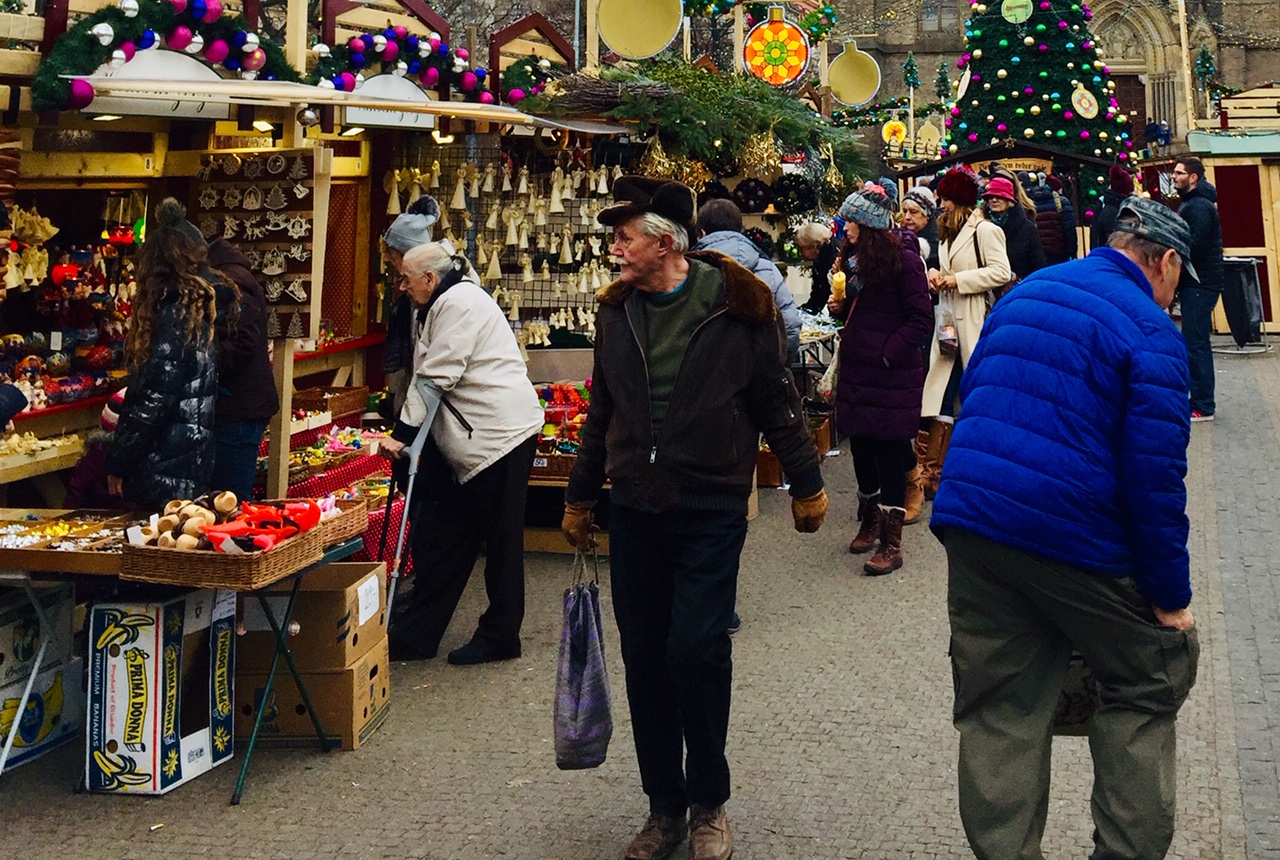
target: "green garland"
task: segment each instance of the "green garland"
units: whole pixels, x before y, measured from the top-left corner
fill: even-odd
[[[793,96],[751,75],[715,74],[678,59],[666,58],[638,63],[630,67],[603,67],[600,79],[619,86],[619,105],[595,113],[616,120],[656,127],[667,154],[694,158],[711,166],[741,151],[751,136],[771,131],[784,148],[832,149],[836,167],[850,183],[865,172],[866,167],[857,138],[850,130],[838,127]],[[543,95],[522,102],[522,109],[535,113],[563,116],[572,112],[557,109],[553,85]],[[672,91],[659,98],[645,94],[643,87],[627,89],[626,84],[666,84]]]
[[[882,125],[909,109],[909,99],[905,97],[896,97],[885,101],[846,110],[837,110],[832,112],[832,122],[838,126],[848,128],[859,128]],[[924,118],[945,111],[945,105],[941,102],[932,102],[925,104],[917,104],[914,115],[918,118]]]
[[[806,33],[812,43],[816,44],[827,38],[839,19],[835,7],[829,4],[806,14],[797,22],[797,26]],[[685,17],[714,19],[730,13],[738,3],[734,0],[682,0]],[[750,3],[745,7],[755,24],[767,20],[770,3]]]
[[[536,94],[534,90],[540,90],[552,78],[569,72],[566,65],[559,63],[551,63],[546,69],[541,66],[543,58],[536,55],[531,55],[514,62],[501,73],[500,91],[504,101],[509,101],[508,94],[514,89],[521,89],[527,96]]]
[[[220,39],[230,44],[236,33],[253,33],[259,36],[260,46],[266,55],[266,63],[259,72],[260,77],[298,83],[302,77],[286,60],[283,50],[265,37],[243,26],[240,18],[224,16],[210,23],[195,20],[187,11],[179,15],[167,0],[139,0],[139,12],[130,19],[116,6],[105,7],[82,19],[59,38],[32,80],[32,109],[38,112],[63,109],[68,99],[70,83],[63,75],[88,76],[110,60],[113,52],[126,42],[138,43],[145,30],[151,29],[160,42],[175,26],[184,25],[203,38],[206,46]],[[100,23],[110,24],[114,32],[112,43],[104,46],[90,30]]]
[[[428,41],[426,37],[416,34],[407,34],[403,37],[387,40],[397,42],[398,52],[396,59],[385,63],[370,49],[363,52],[366,57],[365,65],[353,65],[353,52],[347,44],[330,46],[329,54],[320,58],[306,78],[306,82],[314,85],[323,80],[329,80],[346,72],[354,73],[369,70],[390,71],[396,62],[404,61],[410,70],[407,76],[417,78],[424,89],[452,87],[461,91],[462,78],[468,71],[477,76],[477,84],[471,91],[462,93],[470,101],[480,100],[481,94],[487,91],[484,81],[487,74],[483,68],[467,68],[459,72],[454,71],[456,52],[451,46],[444,56],[435,50],[426,57],[420,56],[415,45]],[[427,83],[424,77],[434,67],[439,77],[434,83]]]

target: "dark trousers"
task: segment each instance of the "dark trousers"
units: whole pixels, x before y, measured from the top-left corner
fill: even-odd
[[[746,538],[747,522],[743,514],[697,511],[647,513],[614,505],[609,524],[612,600],[620,636],[634,739],[643,788],[653,813],[682,816],[691,803],[714,808],[730,797],[730,773],[725,753],[730,707],[732,667],[729,625],[734,610],[740,554]]]
[[[1211,341],[1212,315],[1221,294],[1216,290],[1185,286],[1181,291],[1182,331],[1187,346],[1190,375],[1190,409],[1208,415],[1214,414],[1216,408],[1215,399],[1215,382]]]
[[[961,818],[973,852],[979,860],[1042,860],[1041,844],[1049,802],[1052,721],[1072,649],[1082,653],[1098,684],[1101,704],[1091,720],[1088,738],[1095,772],[1090,808],[1095,826],[1092,860],[1157,860],[1164,857],[1173,837],[1176,802],[1176,715],[1195,681],[1199,648],[1196,628],[1184,632],[1158,625],[1150,604],[1130,580],[1095,574],[1011,548],[958,529],[947,528],[944,535],[949,571],[948,598],[954,690],[954,723],[959,732],[959,802]]]
[[[943,397],[941,409],[939,414],[946,417],[953,418],[958,414],[959,407],[958,403],[963,376],[963,368],[960,357],[958,355],[953,361],[952,368]]]
[[[214,473],[211,485],[215,491],[230,490],[241,500],[251,499],[259,450],[267,425],[267,421],[240,421],[217,426],[214,433],[215,449]]]
[[[443,479],[437,487],[420,489],[429,500],[415,507],[412,515],[414,584],[406,598],[404,611],[396,613],[392,635],[400,642],[426,654],[435,655],[483,547],[486,553],[484,576],[489,606],[478,621],[475,638],[499,650],[519,649],[525,597],[523,534],[527,486],[536,447],[536,436],[525,441],[462,485]],[[421,471],[415,481],[414,497],[421,491],[415,484],[424,476]]]
[[[902,440],[882,440],[864,436],[853,436],[849,441],[859,493],[864,496],[880,495],[879,504],[889,507],[905,507],[906,481],[906,472],[915,465],[913,452],[910,445]]]

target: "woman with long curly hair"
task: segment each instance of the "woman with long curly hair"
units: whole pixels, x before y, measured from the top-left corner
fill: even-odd
[[[944,352],[936,336],[933,340],[923,395],[921,417],[934,420],[916,441],[925,496],[931,499],[935,495],[955,418],[963,369],[968,363],[979,336],[990,304],[988,292],[1009,283],[1012,277],[1003,230],[988,219],[978,204],[980,190],[978,176],[964,167],[950,169],[938,184],[937,195],[942,204],[938,218],[940,267],[929,271],[929,287],[940,297],[939,314],[949,309],[959,347]]]
[[[177,201],[165,200],[159,207],[140,256],[133,320],[124,346],[130,381],[107,464],[109,489],[144,508],[159,508],[174,498],[192,498],[209,491],[214,464],[214,419],[217,384],[215,326],[217,317],[215,285],[201,273],[207,271],[207,245],[184,229],[185,212]]]
[[[864,553],[879,547],[863,569],[870,575],[888,574],[902,566],[902,533],[906,512],[907,472],[913,468],[910,444],[918,429],[923,380],[921,344],[928,338],[934,320],[923,260],[913,234],[894,229],[890,199],[877,185],[868,185],[845,199],[838,216],[846,222],[845,241],[838,262],[847,279],[847,293],[843,301],[829,300],[828,308],[832,315],[846,320],[840,339],[836,407],[837,431],[848,436],[858,487],[860,529],[848,547],[851,553]]]

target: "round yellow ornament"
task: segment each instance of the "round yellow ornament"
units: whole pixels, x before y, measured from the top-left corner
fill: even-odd
[[[881,81],[880,69],[873,57],[857,48],[856,41],[845,42],[844,51],[829,66],[829,82],[833,96],[842,103],[848,105],[857,105],[870,100],[878,91]],[[963,98],[963,86],[956,97]]]
[[[782,86],[792,83],[800,77],[808,63],[810,51],[808,39],[801,29],[785,20],[782,7],[769,7],[769,18],[751,29],[746,36],[743,51],[744,65],[751,73],[774,86]]]
[[[1092,119],[1097,117],[1099,110],[1099,104],[1097,98],[1088,90],[1078,84],[1071,97],[1072,105],[1083,119]]]
[[[894,119],[885,123],[882,129],[882,137],[885,142],[890,144],[899,145],[905,140],[908,130],[906,124],[899,120]]]

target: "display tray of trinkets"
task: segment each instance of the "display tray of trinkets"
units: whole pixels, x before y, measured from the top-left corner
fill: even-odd
[[[594,336],[595,292],[614,278],[609,255],[610,232],[595,220],[600,211],[612,204],[611,188],[624,171],[620,165],[594,165],[591,150],[584,147],[547,154],[505,145],[501,150],[482,146],[469,158],[439,151],[416,167],[407,163],[392,170],[383,184],[391,194],[387,214],[394,216],[420,194],[433,194],[442,212],[435,232],[466,252],[485,286],[506,311],[523,347],[551,346],[551,329]]]
[[[324,225],[316,223],[315,211],[327,213],[327,177],[317,177],[315,150],[278,150],[272,151],[207,153],[202,158],[194,190],[195,205],[189,207],[194,223],[209,242],[222,238],[234,245],[248,258],[252,271],[263,288],[268,306],[267,335],[271,338],[295,338],[312,337],[319,300],[321,261],[315,259],[316,248],[323,248]]]

